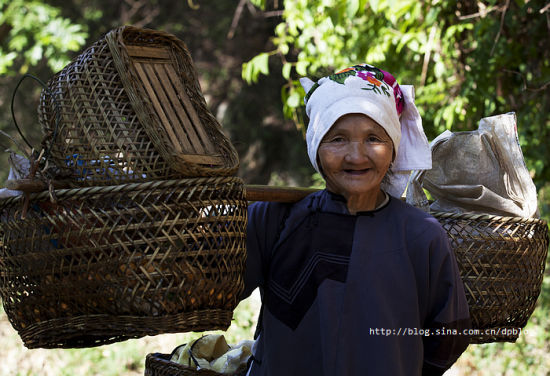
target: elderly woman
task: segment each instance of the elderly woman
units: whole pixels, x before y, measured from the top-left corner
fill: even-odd
[[[400,150],[400,145],[407,147],[410,158],[414,159],[414,130],[403,128],[400,118],[406,109],[416,110],[410,94],[404,94],[392,75],[369,65],[358,65],[315,82],[305,79],[301,80],[306,92],[306,109],[310,120],[307,132],[308,155],[314,167],[326,179],[326,189],[310,195],[296,204],[256,203],[249,207],[248,252],[244,297],[259,286],[262,297],[262,307],[250,375],[442,375],[469,345],[467,337],[459,334],[470,325],[468,308],[456,262],[445,232],[434,217],[387,194],[401,183],[387,174],[392,165],[407,158]],[[443,327],[446,333],[455,330],[458,335],[439,335]]]

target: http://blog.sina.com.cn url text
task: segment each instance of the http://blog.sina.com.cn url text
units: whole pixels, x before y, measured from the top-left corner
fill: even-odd
[[[442,327],[442,328],[396,328],[392,329],[380,328],[370,328],[369,335],[388,336],[430,336],[453,335],[477,336],[481,335],[502,336],[520,335],[524,331],[520,328],[508,328],[504,327],[502,328],[480,329],[455,329]]]

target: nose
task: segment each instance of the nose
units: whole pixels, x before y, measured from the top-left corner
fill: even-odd
[[[354,141],[348,143],[344,160],[349,163],[360,163],[364,162],[367,158],[367,152],[366,147],[363,142]]]

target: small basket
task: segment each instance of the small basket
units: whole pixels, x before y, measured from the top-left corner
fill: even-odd
[[[39,120],[44,130],[43,149],[49,152],[45,157],[54,176],[48,178],[76,181],[79,186],[116,185],[131,182],[176,179],[187,177],[234,175],[238,168],[238,154],[222,131],[221,126],[209,111],[201,91],[191,56],[183,42],[172,35],[164,32],[125,26],[111,31],[87,49],[48,82],[48,88],[42,91],[39,109]]]
[[[173,350],[171,354],[151,353],[146,356],[145,367],[145,376],[179,376],[192,375],[215,376],[221,375],[230,376],[245,376],[247,372],[248,362],[245,364],[240,364],[239,368],[233,373],[224,373],[204,368],[199,368],[199,363],[195,357],[194,348],[197,343],[208,336],[203,336],[190,343],[190,347],[185,344],[180,345]],[[189,358],[190,365],[187,365],[172,361],[173,355],[180,352],[178,351],[189,351]],[[210,355],[214,356],[213,351]],[[191,366],[191,364],[195,364],[195,366]]]
[[[213,177],[150,182],[59,190],[55,191],[56,203],[51,203],[49,192],[30,194],[25,219],[21,218],[24,195],[0,200],[0,293],[7,316],[28,348],[55,348],[90,347],[150,335],[165,333],[228,329],[242,289],[246,250],[246,206],[242,179],[234,177]]]
[[[198,370],[194,367],[190,367],[171,361],[171,354],[151,353],[146,355],[144,376],[240,376],[241,374],[232,375],[219,373],[212,370],[202,369]]]
[[[446,230],[456,257],[469,305],[473,328],[480,331],[471,336],[471,343],[481,343],[505,341],[515,342],[535,308],[536,301],[540,293],[548,249],[548,227],[545,221],[533,218],[506,217],[478,214],[461,214],[441,212],[431,212]]]

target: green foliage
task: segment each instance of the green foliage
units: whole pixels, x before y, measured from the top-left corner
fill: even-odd
[[[83,26],[73,23],[68,19],[61,17],[59,9],[38,1],[12,0],[0,0],[0,23],[4,30],[9,30],[0,42],[0,74],[15,74],[12,68],[19,58],[20,62],[19,73],[25,73],[30,67],[36,65],[42,58],[47,59],[49,67],[54,71],[62,69],[70,60],[68,52],[77,51],[84,45],[87,34],[84,30]]]
[[[313,188],[324,189],[326,186],[326,182],[322,176],[321,174],[316,172],[313,176],[312,179],[312,185],[309,187]]]
[[[243,66],[242,75],[243,79],[249,82],[257,82],[260,74],[264,74],[265,75],[269,74],[269,69],[268,64],[269,54],[265,53],[261,53],[257,55],[247,63],[244,63]]]
[[[455,131],[475,129],[480,118],[513,111],[518,114],[518,129],[528,168],[539,186],[550,179],[550,153],[544,142],[550,135],[550,115],[544,109],[550,108],[550,48],[548,36],[547,10],[543,11],[544,1],[466,1],[456,2],[401,0],[285,0],[282,21],[276,26],[273,41],[276,50],[269,55],[279,57],[283,63],[281,73],[287,83],[283,89],[284,114],[299,120],[294,114],[302,104],[303,95],[295,76],[319,77],[358,63],[367,62],[393,73],[401,83],[415,84],[417,101],[429,139],[447,129]],[[244,65],[250,71],[266,74],[267,63],[254,58]],[[242,75],[247,81],[254,81],[258,76]],[[297,126],[302,130],[305,124],[298,122]],[[255,69],[249,65],[259,65]]]
[[[266,0],[250,0],[251,3],[256,6],[264,10],[266,5]]]

